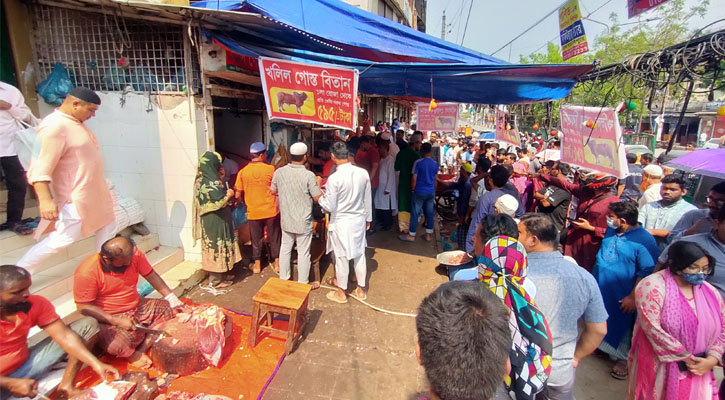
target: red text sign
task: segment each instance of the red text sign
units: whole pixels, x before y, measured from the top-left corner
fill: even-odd
[[[561,150],[561,161],[581,167],[613,175],[619,178],[624,178],[627,172],[625,150],[621,141],[622,133],[616,110],[611,108],[606,108],[574,106],[564,106],[560,108],[561,124],[563,135]]]
[[[259,67],[269,119],[275,118],[315,123],[352,130],[356,125],[357,116],[355,104],[358,85],[358,71],[335,67],[314,65],[261,57],[259,57]]]
[[[439,103],[435,109],[429,110],[429,104],[427,103],[417,105],[417,129],[421,131],[454,131],[457,129],[458,121],[458,104],[454,103]]]
[[[643,12],[656,7],[670,0],[628,0],[628,18],[632,18],[638,15]]]

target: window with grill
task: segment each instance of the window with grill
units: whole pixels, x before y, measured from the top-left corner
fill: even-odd
[[[187,93],[190,86],[193,94],[198,92],[201,85],[197,55],[191,46],[185,46],[185,27],[125,17],[117,11],[108,14],[80,11],[42,5],[32,5],[31,9],[33,32],[33,51],[39,67],[39,82],[50,74],[56,63],[61,63],[68,71],[75,85],[101,91],[168,92]],[[191,52],[186,56],[185,51]]]

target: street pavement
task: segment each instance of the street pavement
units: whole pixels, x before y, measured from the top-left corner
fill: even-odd
[[[312,291],[310,302],[310,320],[303,339],[295,351],[286,358],[263,398],[267,400],[290,399],[393,399],[416,400],[426,394],[427,386],[424,375],[415,355],[415,318],[386,314],[372,309],[352,299],[346,304],[334,303],[325,298],[326,289]],[[434,242],[425,242],[421,235],[415,243],[399,242],[395,230],[386,232],[379,232],[369,237],[367,254],[369,282],[368,302],[381,308],[404,313],[414,313],[421,300],[436,287],[448,279],[435,271],[437,250]],[[593,357],[589,357],[580,363],[575,393],[578,400],[611,400],[624,398],[625,383],[609,376],[611,362]],[[275,276],[270,267],[258,275],[252,275],[247,269],[237,268],[237,278],[229,293],[212,298],[197,288],[188,297],[197,302],[213,302],[237,312],[252,313],[252,297],[268,278]],[[333,276],[333,270],[323,263],[322,272],[325,277]]]

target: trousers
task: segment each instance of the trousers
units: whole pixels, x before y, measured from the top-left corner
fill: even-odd
[[[281,240],[280,214],[277,214],[276,216],[264,219],[248,221],[253,253],[253,260],[255,261],[260,260],[261,256],[264,239],[264,228],[267,227],[267,233],[270,246],[270,255],[271,259],[278,259],[280,250]]]
[[[409,232],[411,236],[415,236],[417,230],[418,218],[422,211],[425,216],[426,233],[430,234],[434,232],[434,194],[419,194],[414,192],[412,195],[412,208]]]
[[[366,259],[364,254],[356,258],[350,260],[345,257],[340,257],[336,256],[335,261],[335,274],[337,282],[337,286],[344,290],[347,290],[347,286],[350,267],[350,261],[353,261],[353,265],[358,286],[364,288],[367,270],[366,269]]]
[[[282,230],[281,235],[281,242],[279,258],[280,266],[280,279],[287,280],[291,278],[291,262],[292,248],[296,242],[297,248],[298,274],[298,282],[307,284],[309,281],[309,276],[311,264],[310,250],[312,239],[312,231],[301,234],[292,233]]]
[[[2,168],[8,192],[7,209],[7,221],[9,226],[22,220],[22,216],[25,204],[25,198],[28,184],[26,179],[25,172],[19,160],[17,154],[16,156],[0,157],[0,167]]]
[[[38,269],[39,265],[47,258],[82,238],[81,228],[82,222],[77,210],[75,206],[71,203],[67,203],[60,209],[58,219],[55,224],[55,230],[27,251],[23,257],[18,261],[17,265],[26,269],[32,274]],[[115,220],[95,232],[96,248],[96,252],[100,251],[102,245],[114,236],[116,228]]]

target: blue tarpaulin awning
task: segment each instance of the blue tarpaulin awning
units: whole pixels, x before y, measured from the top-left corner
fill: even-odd
[[[228,27],[204,30],[207,37],[232,52],[252,56],[265,56],[305,62],[327,63],[354,68],[360,70],[359,93],[395,97],[425,101],[431,98],[442,101],[473,103],[506,104],[539,102],[560,99],[568,94],[576,82],[576,77],[589,71],[592,66],[571,64],[553,65],[523,65],[511,64],[439,39],[337,0],[207,0],[191,4],[198,11],[206,9],[242,12],[261,15],[261,19],[244,19]]]

